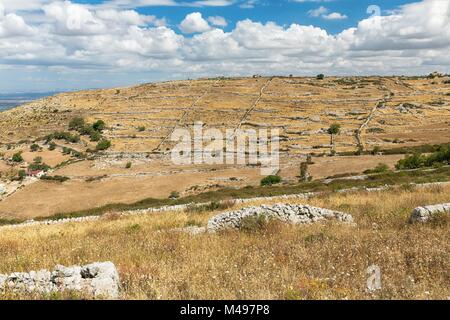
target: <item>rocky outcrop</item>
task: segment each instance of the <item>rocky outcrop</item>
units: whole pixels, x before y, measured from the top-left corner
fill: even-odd
[[[413,223],[420,222],[418,223],[423,223],[427,222],[435,216],[439,214],[449,214],[450,212],[450,203],[443,203],[445,204],[441,204],[419,207],[415,208],[412,212],[410,218],[410,222]]]
[[[344,223],[353,224],[353,217],[348,214],[336,211],[305,205],[283,204],[277,204],[273,205],[264,205],[260,206],[243,208],[239,210],[218,215],[209,220],[207,227],[209,232],[214,232],[226,229],[240,228],[244,219],[250,217],[258,217],[262,216],[270,219],[274,219],[293,224],[308,224],[320,221],[329,220],[335,220]]]
[[[104,262],[100,263],[95,263],[84,266],[79,266],[65,267],[60,265],[55,267],[54,271],[43,270],[26,273],[13,273],[9,275],[0,275],[0,291],[8,290],[18,293],[32,293],[45,294],[68,291],[80,292],[84,295],[90,296],[94,298],[117,299],[119,296],[119,277],[115,265],[111,262]]]

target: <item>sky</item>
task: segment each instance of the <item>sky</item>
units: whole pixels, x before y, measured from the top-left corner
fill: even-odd
[[[421,75],[435,71],[450,73],[450,0],[218,0],[0,0],[0,93],[58,91],[125,86],[148,82],[218,76],[287,75],[311,76],[321,73],[328,75]]]

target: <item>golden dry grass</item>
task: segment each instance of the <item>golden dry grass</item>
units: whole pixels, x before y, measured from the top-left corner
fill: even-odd
[[[122,280],[122,299],[445,299],[449,297],[449,223],[444,219],[440,224],[410,225],[406,222],[414,206],[449,202],[450,187],[435,187],[425,189],[400,188],[389,192],[333,194],[305,201],[314,205],[341,210],[352,213],[359,227],[349,227],[331,223],[306,226],[291,226],[273,223],[260,230],[245,232],[232,231],[218,234],[191,235],[168,231],[173,228],[189,225],[204,225],[209,217],[218,213],[169,213],[119,218],[113,213],[97,222],[7,230],[0,231],[0,273],[52,268],[57,264],[69,265],[111,260],[117,265]],[[379,265],[382,273],[382,290],[372,294],[366,292],[366,268],[373,264]],[[34,296],[17,296],[5,295],[1,298],[43,298]]]

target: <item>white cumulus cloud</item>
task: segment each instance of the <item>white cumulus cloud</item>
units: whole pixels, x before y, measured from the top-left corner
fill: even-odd
[[[182,32],[187,34],[204,32],[210,30],[210,26],[207,21],[203,18],[201,13],[199,12],[195,12],[187,15],[184,20],[180,23],[179,27]]]

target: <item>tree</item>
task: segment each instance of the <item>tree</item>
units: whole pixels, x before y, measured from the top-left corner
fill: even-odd
[[[328,129],[327,131],[330,136],[330,144],[333,151],[334,149],[334,136],[339,134],[340,133],[341,125],[337,124],[332,124]]]
[[[318,74],[316,78],[318,79],[316,80],[322,80],[326,77],[325,76],[324,74]]]

